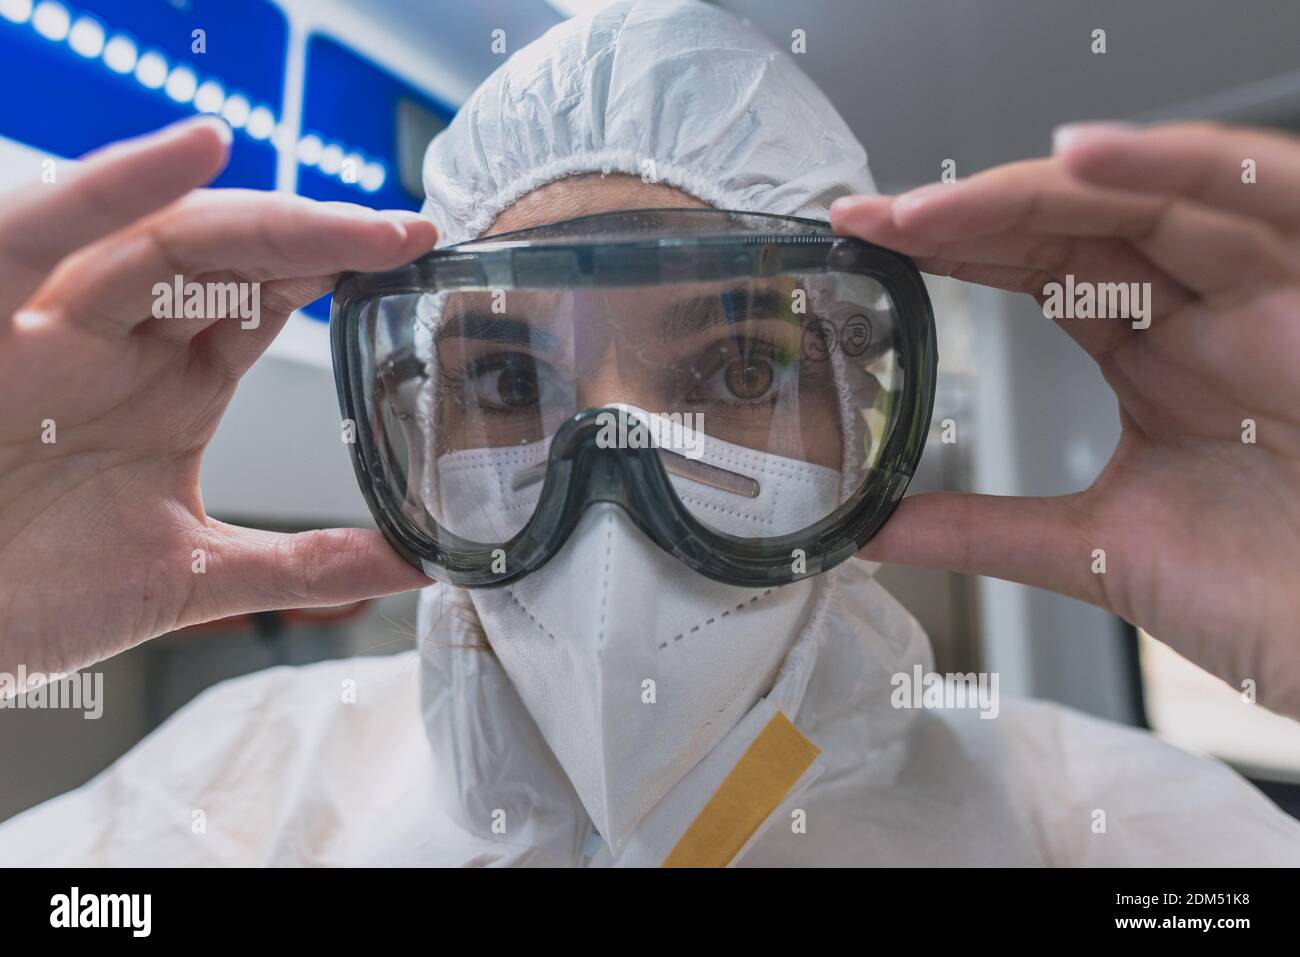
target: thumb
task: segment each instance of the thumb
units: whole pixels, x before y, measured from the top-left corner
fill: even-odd
[[[1106,607],[1102,584],[1106,576],[1094,573],[1096,543],[1091,540],[1077,494],[1043,499],[958,493],[930,493],[905,498],[877,535],[857,554],[868,560],[983,575],[1039,587]]]
[[[203,575],[196,575],[196,587],[186,613],[190,624],[238,614],[289,608],[327,606],[349,603],[425,587],[432,581],[398,555],[377,531],[354,528],[337,528],[285,534],[215,523],[215,533],[205,551]]]

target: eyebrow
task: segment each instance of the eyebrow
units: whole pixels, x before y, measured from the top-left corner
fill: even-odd
[[[781,318],[787,299],[777,292],[768,290],[753,291],[741,285],[714,294],[690,298],[676,302],[664,312],[659,331],[661,339],[670,342],[693,335],[719,325],[729,325],[752,318]]]
[[[664,342],[673,342],[721,325],[729,325],[753,318],[780,318],[787,303],[786,296],[771,290],[754,291],[744,286],[737,286],[715,293],[677,301],[664,311],[657,333]],[[472,310],[459,315],[442,326],[434,338],[437,343],[450,338],[465,338],[502,344],[527,345],[543,351],[563,352],[564,339],[518,318]]]
[[[451,338],[464,338],[495,343],[533,346],[543,351],[562,352],[564,343],[560,336],[534,326],[525,321],[507,316],[475,311],[469,311],[458,316],[441,326],[435,338],[436,344]]]

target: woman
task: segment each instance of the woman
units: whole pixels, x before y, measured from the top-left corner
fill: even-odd
[[[1115,323],[1064,326],[1101,367],[1120,404],[1123,438],[1110,464],[1088,491],[1058,499],[1018,500],[947,494],[909,498],[862,557],[1007,577],[1093,601],[1150,630],[1227,681],[1257,680],[1261,705],[1300,716],[1297,598],[1284,573],[1300,559],[1300,432],[1298,428],[1300,144],[1268,133],[1203,127],[1068,129],[1051,155],[894,198],[873,195],[865,152],[827,101],[782,52],[713,6],[667,0],[621,4],[557,27],[491,75],[427,152],[425,216],[390,215],[266,194],[195,192],[225,161],[221,128],[204,120],[104,151],[59,188],[19,194],[0,211],[5,250],[4,448],[0,470],[0,568],[4,608],[3,661],[46,672],[80,667],[183,625],[256,609],[339,603],[428,585],[374,534],[349,529],[280,536],[229,527],[205,516],[197,483],[199,457],[239,379],[292,311],[330,289],[339,271],[390,269],[438,245],[615,209],[708,206],[829,219],[837,229],[912,255],[924,269],[1039,296],[1054,278],[1152,283],[1155,318],[1146,332]],[[499,594],[432,585],[422,594],[418,653],[268,671],[212,688],[92,783],[0,826],[0,861],[108,864],[653,864],[679,860],[684,839],[765,729],[790,719],[792,748],[810,740],[820,750],[819,777],[796,781],[734,848],[707,848],[685,862],[764,864],[1293,864],[1300,859],[1300,828],[1229,770],[1134,732],[1042,703],[1004,702],[997,717],[893,707],[891,680],[931,661],[925,634],[873,579],[867,561],[854,560],[810,581],[806,602],[754,626],[777,650],[776,672],[703,747],[690,727],[618,744],[618,708],[575,727],[552,692],[559,675],[518,641],[521,617]],[[260,329],[149,319],[152,284],[175,275],[263,282]],[[658,601],[646,603],[607,580],[630,634],[714,586],[685,569],[657,565],[635,529],[610,518],[609,549],[652,576]],[[587,539],[577,535],[529,593],[580,657],[594,560]],[[1239,176],[1243,156],[1269,173],[1246,187]],[[1258,422],[1258,443],[1239,441],[1245,418]],[[1095,548],[1108,553],[1107,574],[1090,573]],[[44,419],[57,422],[57,442],[39,443]],[[206,574],[191,573],[195,548],[207,554]]]

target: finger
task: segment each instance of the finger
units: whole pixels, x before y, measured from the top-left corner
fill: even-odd
[[[280,331],[293,310],[306,306],[332,291],[336,283],[336,275],[277,280],[262,284],[259,297],[260,305],[257,318],[220,323],[194,338],[193,349],[216,371],[228,379],[239,379],[265,351]]]
[[[1029,268],[984,264],[961,260],[952,260],[933,257],[918,257],[914,261],[923,272],[996,288],[1011,292],[1023,293],[1034,296],[1039,296],[1043,287],[1054,280],[1050,275],[1040,270]]]
[[[291,195],[239,190],[199,192],[125,233],[108,238],[61,264],[52,281],[33,302],[34,307],[58,311],[73,321],[93,323],[102,331],[124,334],[152,317],[162,294],[174,313],[180,312],[179,300],[190,298],[185,284],[197,282],[207,295],[202,279],[251,283],[308,276],[333,276],[344,270],[370,271],[396,267],[425,253],[437,239],[436,226],[413,211],[376,211],[346,203],[321,203]],[[157,320],[151,332],[173,339],[189,339],[220,316]],[[181,295],[175,293],[179,276]]]
[[[1092,573],[1094,549],[1104,546],[1091,540],[1073,495],[1054,498],[1023,498],[956,493],[931,493],[905,498],[888,522],[858,555],[869,560],[983,575],[1040,587],[1104,606],[1106,598],[1101,577]]]
[[[198,345],[212,367],[227,378],[239,379],[270,345],[294,310],[314,302],[333,290],[338,278],[338,272],[329,274],[280,279],[258,284],[257,309],[246,311],[238,322],[216,323],[215,327],[202,333]],[[397,223],[406,233],[405,242],[398,251],[385,258],[361,260],[362,249],[348,250],[349,261],[356,264],[345,268],[361,270],[378,270],[394,268],[405,264],[426,252],[437,240],[437,227],[417,214],[405,211],[380,211],[381,216]]]
[[[1089,282],[1151,283],[1151,301],[1170,311],[1189,301],[1191,293],[1124,240],[1102,237],[1047,236],[1009,233],[983,238],[946,242],[917,238],[894,222],[890,197],[862,197],[862,201],[831,212],[835,229],[913,256],[918,267],[929,272],[1010,291],[1027,293],[1042,303],[1048,286],[1070,273]],[[1128,331],[1128,325],[1057,319],[1057,324],[1095,359],[1105,356]]]
[[[205,544],[205,575],[196,576],[196,588],[186,610],[187,624],[243,613],[298,607],[322,607],[364,600],[428,586],[431,580],[400,557],[377,531],[342,528],[283,534],[213,523],[210,540]]]
[[[894,199],[889,211],[897,231],[929,243],[952,243],[1008,234],[1125,239],[1177,282],[1199,293],[1209,294],[1291,281],[1296,269],[1281,242],[1267,227],[1176,198],[1140,196],[1080,183],[1056,160],[1039,160],[1000,167],[955,184],[932,184]],[[865,203],[844,201],[833,213],[848,221]]]
[[[953,183],[930,183],[890,200],[890,212],[896,226],[917,240],[948,242],[985,238],[1003,234],[1127,237],[1142,233],[1169,202],[1165,199],[1085,184],[1069,173],[1059,159],[1047,158],[1005,164]],[[833,203],[832,222],[861,205],[887,197],[845,197]]]
[[[0,206],[0,315],[15,311],[44,280],[59,261],[77,249],[166,206],[189,191],[209,182],[225,165],[231,130],[217,117],[201,117],[140,138],[119,143],[92,154],[55,184],[33,184],[7,194]]]
[[[254,281],[336,273],[348,269],[372,271],[392,265],[394,256],[426,252],[438,238],[435,224],[418,213],[407,210],[377,210],[346,202],[321,202],[294,195],[246,190],[221,190],[196,193],[177,208],[158,216],[146,229],[174,261],[179,261],[191,274],[221,268],[234,270]],[[394,240],[408,244],[393,247]]]
[[[1300,232],[1300,140],[1292,135],[1206,123],[1168,125],[1145,129],[1102,123],[1073,125],[1057,129],[1052,147],[1070,172],[1083,181],[1097,185],[1153,194],[1178,195],[1214,209],[1264,221],[1288,233]]]
[[[1300,268],[1272,228],[1255,221],[1183,200],[1174,200],[1133,241],[1152,261],[1192,290],[1206,297],[1246,290],[1252,295],[1260,290],[1290,284],[1300,277]]]
[[[1186,288],[1171,278],[1125,240],[1110,237],[1046,235],[1020,232],[1009,232],[973,239],[946,241],[916,235],[895,223],[891,196],[863,196],[851,205],[832,209],[832,222],[837,230],[909,255],[919,262],[923,260],[1005,267],[1012,271],[993,271],[986,274],[1002,277],[1021,277],[1028,273],[1048,276],[1047,282],[1060,280],[1067,272],[1094,281],[1151,282],[1154,298],[1173,306],[1191,298]],[[1041,288],[1024,288],[1013,279],[1013,289],[1041,296]],[[960,278],[968,280],[975,272],[967,270]]]

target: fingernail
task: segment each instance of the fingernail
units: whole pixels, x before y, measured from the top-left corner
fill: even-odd
[[[845,215],[861,203],[861,196],[851,195],[853,196],[843,196],[836,199],[830,204],[829,211],[831,216]]]
[[[188,118],[171,124],[164,132],[170,135],[185,135],[198,128],[211,128],[218,136],[224,145],[229,146],[233,140],[232,128],[221,118],[211,114],[204,114],[199,116]]]
[[[224,119],[214,116],[209,118],[212,127],[225,145],[229,146],[233,140],[233,130]]]
[[[916,188],[897,197],[894,202],[894,211],[904,213],[918,208],[939,193],[952,187],[956,184],[939,182],[929,184]]]
[[[1052,133],[1052,150],[1056,152],[1105,138],[1113,138],[1136,133],[1138,129],[1134,124],[1112,121],[1067,124],[1057,127]]]

